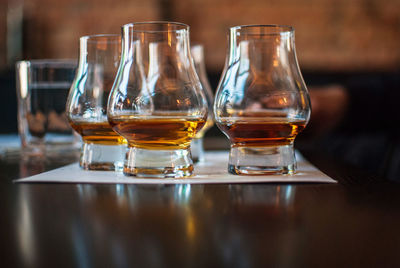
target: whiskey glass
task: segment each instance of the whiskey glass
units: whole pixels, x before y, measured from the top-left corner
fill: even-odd
[[[122,26],[122,39],[123,47],[120,66],[109,100],[108,109],[108,118],[114,130],[127,139],[128,147],[123,170],[124,174],[139,177],[180,178],[192,175],[193,169],[193,163],[190,152],[190,142],[207,121],[207,103],[200,83],[194,68],[190,50],[189,35],[189,28],[186,24],[171,22],[138,22]]]
[[[112,130],[107,118],[107,104],[112,85],[119,66],[121,47],[121,39],[120,35],[111,35],[98,35],[84,36],[80,38],[80,52],[78,69],[73,83],[70,90],[66,107],[68,119],[74,130],[81,135],[83,142],[81,150],[80,165],[84,170],[122,170],[126,145],[126,140],[122,137]]]
[[[231,144],[229,159],[228,170],[231,174],[246,175],[283,174],[293,174],[296,170],[296,163],[293,145],[296,135],[304,129],[310,117],[310,102],[308,92],[300,71],[295,51],[294,30],[291,26],[267,25],[249,25],[230,28],[229,43],[229,50],[223,73],[218,88],[214,105],[214,113],[216,124],[229,139]]]
[[[192,158],[194,163],[199,162],[203,162],[205,157],[204,152],[203,139],[205,134],[214,124],[212,109],[214,100],[214,96],[207,76],[205,61],[204,56],[204,46],[201,44],[193,44],[191,47],[191,52],[194,63],[195,69],[199,78],[201,84],[207,101],[208,107],[208,115],[206,123],[202,129],[197,133],[191,143],[191,152]]]

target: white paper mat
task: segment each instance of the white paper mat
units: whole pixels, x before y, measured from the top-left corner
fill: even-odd
[[[109,171],[84,171],[76,163],[43,173],[29,177],[17,180],[14,182],[24,182],[73,183],[83,183],[142,184],[197,184],[220,183],[298,183],[306,182],[309,183],[336,183],[336,181],[324,174],[308,162],[300,155],[296,156],[298,163],[298,172],[294,175],[280,175],[258,176],[244,176],[232,175],[227,172],[228,152],[207,152],[205,162],[200,164],[195,164],[194,176],[183,179],[167,179],[127,177],[120,173]]]

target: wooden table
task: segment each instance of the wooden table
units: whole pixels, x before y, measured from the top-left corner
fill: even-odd
[[[339,180],[339,184],[296,184],[168,185],[164,186],[64,184],[14,184],[11,180],[44,171],[70,163],[73,159],[58,159],[50,158],[39,161],[25,161],[18,155],[0,158],[0,237],[1,267],[327,267],[400,267],[400,235],[400,185],[383,181],[332,161],[312,152],[303,152],[308,159],[333,178]]]

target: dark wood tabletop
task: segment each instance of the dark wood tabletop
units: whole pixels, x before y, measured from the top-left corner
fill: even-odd
[[[360,171],[336,163],[313,152],[303,152],[308,160],[339,182],[338,184],[287,184],[145,185],[41,184],[15,184],[12,180],[62,166],[75,160],[70,158],[25,159],[18,154],[0,158],[0,234],[1,267],[400,267],[400,233],[400,189],[398,184],[385,181]]]

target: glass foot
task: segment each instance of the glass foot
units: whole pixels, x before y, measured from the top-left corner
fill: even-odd
[[[82,148],[80,160],[80,165],[83,169],[88,170],[118,171],[122,171],[123,167],[124,159],[127,146],[125,145],[104,145],[87,143],[83,143]]]
[[[205,156],[203,144],[203,138],[194,138],[191,143],[191,152],[193,163],[204,162],[205,158]]]
[[[288,144],[290,145],[258,147],[231,147],[229,159],[228,170],[229,173],[237,175],[265,175],[288,174],[294,174],[296,170],[296,162],[294,152],[293,144]]]
[[[193,164],[189,149],[169,150],[152,150],[130,147],[127,153],[123,171],[125,175],[147,178],[181,178],[191,176],[193,172]]]

